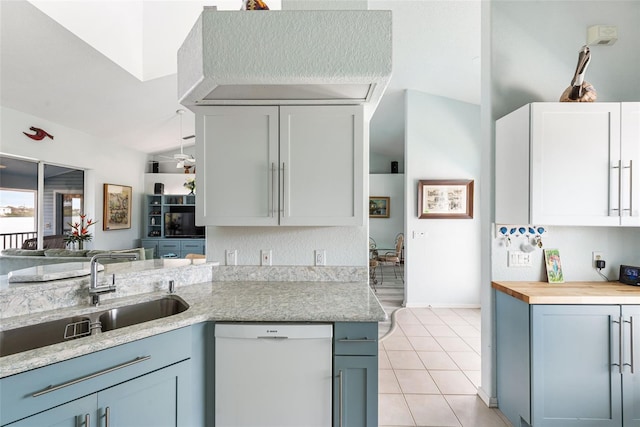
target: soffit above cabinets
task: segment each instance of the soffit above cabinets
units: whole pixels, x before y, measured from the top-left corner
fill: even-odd
[[[205,8],[178,52],[178,99],[184,106],[203,105],[298,104],[377,104],[388,84],[392,68],[391,12],[367,10],[339,11],[318,10],[264,11],[218,11]]]

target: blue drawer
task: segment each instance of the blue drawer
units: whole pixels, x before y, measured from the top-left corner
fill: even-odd
[[[374,322],[337,322],[334,326],[334,355],[378,355],[378,323]]]

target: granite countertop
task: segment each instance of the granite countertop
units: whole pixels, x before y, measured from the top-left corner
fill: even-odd
[[[561,284],[552,284],[545,282],[521,282],[497,281],[492,283],[493,288],[529,304],[640,304],[640,287],[628,285],[617,282],[569,282]]]
[[[206,321],[304,322],[376,322],[386,320],[386,314],[366,282],[254,282],[244,281],[222,282],[208,281],[177,287],[176,294],[190,305],[189,309],[176,315],[45,347],[0,358],[0,378],[165,332]],[[107,310],[112,308],[160,298],[168,294],[163,290],[108,300],[96,308],[84,305],[61,308],[43,313],[27,314],[3,319],[3,330],[53,319]]]

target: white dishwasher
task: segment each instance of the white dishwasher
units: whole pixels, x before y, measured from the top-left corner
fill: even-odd
[[[330,427],[332,423],[332,324],[306,324],[292,323],[274,324],[252,323],[216,323],[215,328],[215,427]]]

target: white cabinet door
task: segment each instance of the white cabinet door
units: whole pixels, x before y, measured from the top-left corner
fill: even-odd
[[[619,179],[620,145],[620,103],[533,103],[531,109],[531,223],[552,225],[619,225]]]
[[[620,183],[621,183],[620,195],[621,215],[621,224],[628,226],[640,226],[640,102],[627,103],[622,103],[621,114],[621,162],[622,166]]]
[[[363,173],[363,117],[362,108],[357,106],[300,106],[298,107],[280,107],[280,166],[283,172],[281,195],[281,225],[301,225],[320,226],[349,225],[358,226],[364,224]]]
[[[196,115],[196,169],[198,173],[198,186],[201,190],[196,193],[196,212],[198,225],[278,225],[277,202],[278,128],[278,107],[271,106],[259,107],[222,107],[208,106],[193,108]]]
[[[196,207],[197,225],[235,226],[246,225],[264,226],[279,225],[302,226],[360,226],[364,224],[364,199],[363,195],[364,169],[364,126],[362,106],[218,107],[194,107],[196,115],[196,168],[199,181]]]

